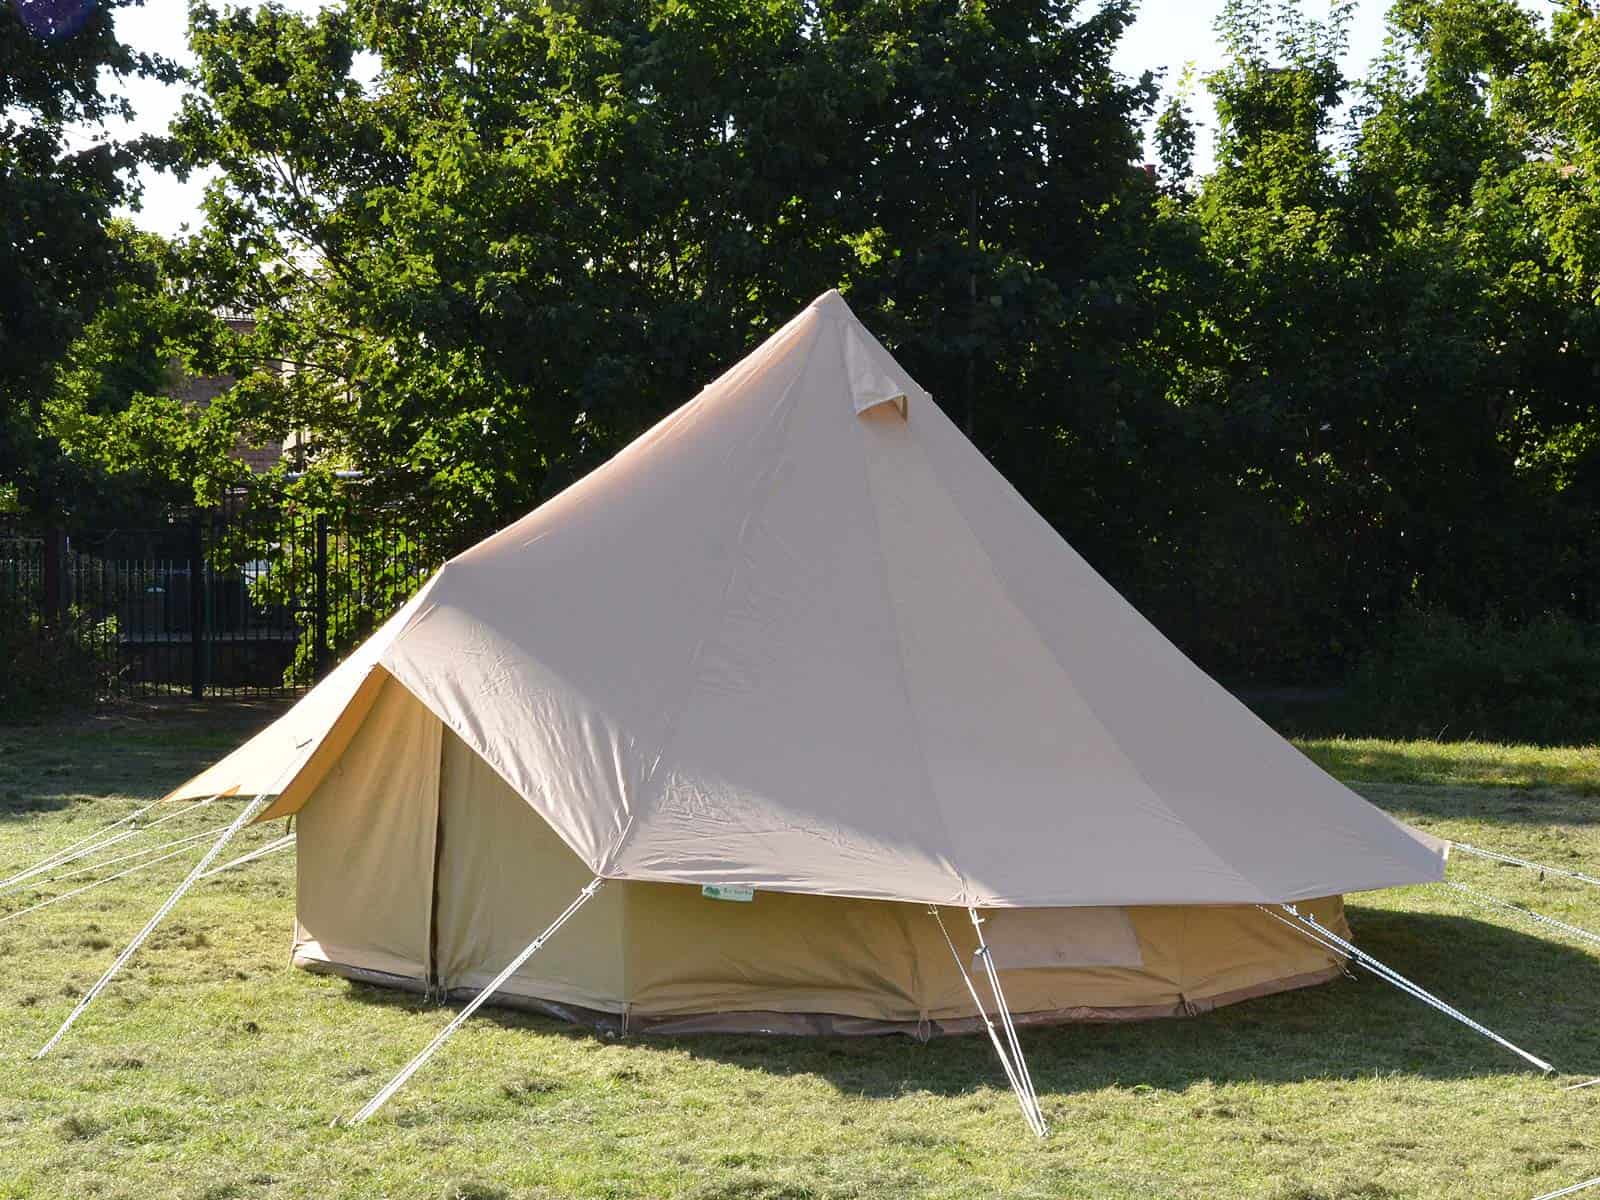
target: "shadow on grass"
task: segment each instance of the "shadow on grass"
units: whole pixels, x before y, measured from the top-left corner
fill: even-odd
[[[1531,1072],[1520,1059],[1359,969],[1356,978],[1253,1000],[1190,1019],[1027,1028],[1021,1032],[1030,1067],[1040,1092],[1061,1095],[1112,1088],[1177,1091],[1196,1083],[1287,1083],[1393,1075],[1445,1080]],[[1600,1011],[1600,958],[1555,942],[1473,918],[1353,908],[1350,916],[1363,948],[1475,1019],[1566,1072],[1600,1072],[1600,1050],[1593,1033]],[[624,1044],[644,1052],[659,1048],[768,1075],[822,1077],[843,1094],[888,1098],[920,1092],[950,1097],[1003,1083],[990,1046],[982,1036],[941,1037],[923,1045],[907,1037],[815,1038],[748,1035],[630,1036]],[[474,1019],[571,1040],[615,1044],[615,1035],[489,1004]],[[352,983],[348,995],[357,1002],[415,1010],[428,1007],[420,996]]]
[[[1493,826],[1572,827],[1600,825],[1600,801],[1560,791],[1512,788],[1499,791],[1476,790],[1468,799],[1460,790],[1419,785],[1355,782],[1350,785],[1363,796],[1401,820],[1422,822],[1426,826],[1435,821],[1469,821]],[[1488,841],[1486,848],[1504,850],[1509,848]],[[1554,860],[1573,865],[1577,858]]]
[[[1376,782],[1447,787],[1469,786],[1488,789],[1559,790],[1591,799],[1600,797],[1600,747],[1584,746],[1552,748],[1461,742],[1392,741],[1338,737],[1300,740],[1298,747],[1323,769],[1349,783]]]
[[[115,798],[147,802],[226,755],[285,710],[285,703],[273,700],[192,703],[164,700],[125,704],[33,726],[0,724],[0,821],[25,820],[38,814],[63,811],[83,802]]]

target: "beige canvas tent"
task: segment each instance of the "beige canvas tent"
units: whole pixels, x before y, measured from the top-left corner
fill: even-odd
[[[1330,978],[1343,956],[1255,907],[1304,900],[1326,929],[1344,934],[1341,893],[1441,879],[1446,845],[1388,817],[1315,767],[1184,657],[1040,519],[857,320],[838,293],[828,292],[702,393],[583,481],[447,564],[406,607],[286,716],[175,794],[272,793],[261,819],[298,814],[297,964],[441,994],[480,990],[588,879],[613,880],[573,926],[504,982],[500,997],[638,1029],[927,1030],[968,1027],[976,1012],[960,962],[977,944],[972,923],[933,921],[928,906],[979,910],[1010,1007],[1023,1020],[1170,1016]]]

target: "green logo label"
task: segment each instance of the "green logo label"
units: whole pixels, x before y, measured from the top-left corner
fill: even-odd
[[[754,897],[754,887],[739,885],[704,885],[701,889],[702,896],[711,899],[727,901],[750,902]]]

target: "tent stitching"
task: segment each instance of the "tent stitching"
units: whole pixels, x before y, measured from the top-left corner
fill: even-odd
[[[784,453],[792,433],[794,414],[798,407],[793,398],[796,390],[811,373],[811,357],[823,327],[819,320],[808,333],[809,345],[804,358],[774,406],[774,412],[782,412],[776,437],[778,450],[769,466],[750,488],[756,503],[748,508],[730,547],[728,571],[713,615],[694,646],[683,668],[680,686],[667,693],[679,697],[677,706],[665,724],[655,753],[640,785],[641,797],[654,786],[657,774],[677,738],[683,717],[695,692],[695,678],[705,650],[726,624],[729,601],[744,564],[744,550],[749,537],[758,526],[775,492],[774,484],[787,460]],[[602,856],[600,874],[606,875],[622,856],[634,825],[633,811],[630,807],[627,825],[612,847]]]
[[[1222,866],[1238,881],[1254,890],[1256,899],[1270,899],[1257,882],[1244,874],[1169,806],[1139,768],[1129,753],[1082,692],[1071,683],[1071,674],[1054,649],[1039,631],[1037,624],[1027,610],[1019,604],[1006,580],[954,497],[945,488],[945,495],[975,548],[989,566],[991,575],[1005,599],[1024,620],[1038,645],[1042,647],[1056,666],[1064,682],[1079,698],[1083,706],[1121,756],[1132,775],[1140,781],[1155,804],[1169,816],[1172,825],[1186,831]],[[937,480],[937,474],[920,443],[913,439],[912,444]],[[943,819],[943,804],[935,791],[935,806]],[[970,895],[965,899],[970,902],[977,898]],[[997,898],[988,897],[990,904]]]

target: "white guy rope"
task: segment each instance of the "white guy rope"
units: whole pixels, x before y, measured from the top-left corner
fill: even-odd
[[[1600,1077],[1582,1083],[1574,1084],[1563,1088],[1564,1091],[1579,1090],[1598,1085],[1600,1085]]]
[[[186,847],[180,847],[157,858],[134,865],[114,874],[92,882],[0,917],[0,926],[46,907],[82,894],[131,874],[159,864],[183,853]]]
[[[595,877],[555,920],[523,950],[447,1024],[443,1030],[361,1109],[349,1120],[349,1124],[361,1124],[377,1112],[434,1053],[530,958],[597,892],[604,882],[601,877]]]
[[[126,876],[168,860],[180,853],[182,848],[215,833],[223,827],[219,825],[162,845],[89,866],[63,876],[55,877],[52,882],[103,869],[121,862],[167,850],[173,851],[134,865],[116,873],[0,917],[0,926],[41,909],[82,894]],[[280,838],[223,866],[211,869],[201,876],[202,880],[282,849],[295,841],[295,835],[291,834]]]
[[[1016,1095],[1030,1128],[1034,1128],[1033,1119],[1019,1078],[1005,1048],[1002,1044],[972,979],[943,922],[938,906],[929,905],[929,911],[935,918],[971,997],[1004,1069],[1009,1085]]]
[[[108,837],[69,854],[65,853],[39,863],[0,882],[0,892],[13,891],[40,876],[111,847],[143,832],[143,828],[137,827]]]
[[[81,837],[72,843],[53,852],[30,867],[5,880],[0,880],[0,888],[5,886],[23,875],[34,873],[40,866],[47,866],[58,861],[87,842],[98,839],[123,825],[136,820],[141,816],[163,803],[164,799],[147,804],[118,820],[109,823]]]
[[[1279,922],[1298,930],[1328,948],[1335,948],[1349,958],[1353,958],[1386,981],[1517,1055],[1547,1074],[1555,1072],[1550,1064],[1515,1045],[1503,1037],[1472,1019],[1332,931],[1308,914],[1302,914],[1294,904],[1285,904],[1277,906],[1294,917],[1293,921],[1287,920],[1263,905],[1256,906]]]
[[[1484,849],[1460,842],[1452,842],[1453,849],[1494,861],[1518,866],[1548,874],[1571,878],[1600,887],[1600,878],[1570,869],[1546,865],[1494,851]]]
[[[225,827],[225,822],[178,839],[73,869],[58,875],[51,875],[45,879],[32,882],[30,888],[44,888],[82,875],[94,873],[125,862],[158,854],[163,851],[189,844],[215,834]]]
[[[929,913],[934,916],[987,1032],[995,1051],[1030,1129],[1040,1138],[1047,1136],[1047,1129],[1042,1126],[1042,1119],[1030,1107],[1021,1080],[1016,1071],[970,975],[945,926],[937,906],[929,905]]]
[[[1313,918],[1299,913],[1295,905],[1280,905],[1296,918],[1291,922],[1267,910],[1268,914],[1283,923],[1299,930],[1325,946],[1356,960],[1384,980],[1518,1055],[1548,1074],[1555,1071],[1551,1065],[1516,1046],[1463,1013],[1322,925]]]
[[[1016,1066],[1018,1076],[1024,1087],[1035,1117],[1040,1137],[1046,1136],[1048,1130],[1014,1024],[990,950],[981,928],[984,918],[980,917],[975,907],[969,907],[968,911],[978,940],[978,954],[982,960]]]
[[[39,864],[4,881],[0,881],[0,893],[16,890],[38,876],[47,874],[72,863],[100,852],[187,814],[190,809],[181,809],[159,818],[146,825],[134,827],[73,852]],[[207,800],[199,803],[196,807],[204,807],[213,801]]]
[[[1536,1200],[1557,1200],[1561,1197],[1569,1196],[1596,1186],[1600,1186],[1600,1175],[1592,1179],[1555,1191],[1547,1193],[1533,1199]]]
[[[87,991],[62,1025],[34,1057],[43,1058],[56,1046],[73,1024],[134,954],[154,930],[211,864],[238,830],[244,826],[267,801],[272,793],[261,793],[250,801],[195,865],[185,878],[95,984]]]
[[[199,877],[203,880],[207,879],[283,849],[295,843],[297,835],[290,833],[235,859],[221,866],[212,868]]]
[[[1570,924],[1537,912],[1524,906],[1489,894],[1453,881],[1445,880],[1444,886],[1460,892],[1485,905],[1507,909],[1536,923],[1552,927],[1578,939],[1600,945],[1600,934]]]

